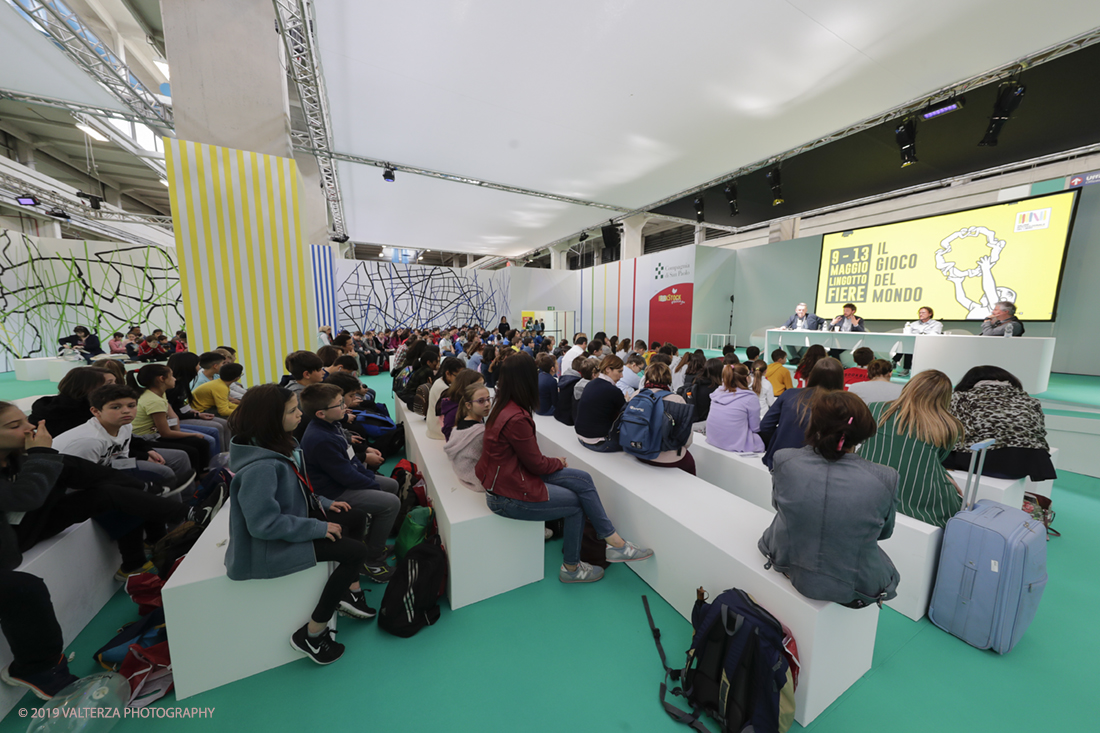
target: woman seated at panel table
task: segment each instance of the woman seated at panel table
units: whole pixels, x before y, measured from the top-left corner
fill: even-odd
[[[806,433],[809,423],[809,401],[816,393],[843,390],[843,367],[839,361],[828,356],[818,361],[809,375],[807,388],[786,389],[779,397],[761,420],[759,433],[768,447],[761,461],[772,469],[775,453],[784,448],[799,448],[805,445]],[[803,361],[810,355],[808,351]]]
[[[773,504],[777,511],[772,523],[758,542],[758,548],[767,559],[766,567],[784,573],[800,593],[809,598],[859,608],[896,598],[899,574],[888,556],[877,543],[890,537],[894,529],[898,474],[894,469],[871,462],[853,453],[857,446],[876,432],[875,420],[861,399],[842,390],[814,393],[808,404],[806,446],[777,452],[773,469]]]
[[[898,489],[898,510],[904,514],[931,525],[941,527],[961,509],[961,498],[958,487],[941,464],[963,434],[963,426],[949,410],[952,395],[950,379],[943,373],[933,369],[918,374],[905,385],[899,398],[891,402],[875,402],[869,407],[879,426],[877,434],[865,443],[859,453],[867,460],[897,469],[900,474]]]
[[[965,470],[969,468],[971,455],[965,446],[992,438],[997,442],[988,450],[982,474],[990,477],[1016,479],[1027,476],[1034,481],[1054,480],[1057,474],[1049,455],[1044,416],[1040,403],[1024,391],[1020,382],[1013,374],[997,366],[986,365],[971,368],[956,386],[951,401],[951,410],[965,427],[965,442],[961,439],[943,465],[950,469]]]

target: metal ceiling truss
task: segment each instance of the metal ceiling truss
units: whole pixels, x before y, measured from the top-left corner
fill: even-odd
[[[304,133],[295,131],[291,134],[297,146],[304,145],[317,161],[333,230],[339,236],[347,233],[338,178],[331,151],[332,141],[327,98],[313,31],[314,21],[310,3],[305,0],[273,0],[279,27],[285,45],[288,73],[297,90],[307,129]]]
[[[104,87],[117,99],[141,118],[143,123],[163,132],[171,131],[173,127],[172,112],[129,69],[107,44],[98,38],[76,13],[60,0],[7,0],[25,13],[24,17],[33,27],[48,34],[67,56]]]
[[[81,113],[121,119],[151,125],[156,121],[131,111],[122,111],[28,94],[12,90],[0,89],[0,101],[9,100],[64,110],[74,114]]]
[[[546,199],[574,205],[603,209],[618,214],[625,214],[632,211],[630,208],[597,202],[482,180],[418,167],[400,164],[339,152],[325,152],[334,160],[364,165],[454,182],[516,194]],[[695,226],[697,222],[692,219],[656,214],[649,214],[653,217],[688,225]],[[708,223],[706,227],[727,231],[732,233],[737,231],[736,227]],[[302,144],[296,144],[295,148],[300,151],[319,155],[320,153]]]
[[[37,210],[31,207],[24,207],[14,202],[15,197],[30,194],[37,198],[49,207],[63,210],[74,223],[78,221],[91,222],[96,220],[151,225],[160,227],[171,233],[173,229],[172,216],[115,211],[104,209],[92,209],[88,204],[67,198],[56,191],[46,189],[0,171],[0,194],[12,199],[12,205],[17,209],[42,216],[48,215],[46,210]],[[148,240],[141,240],[146,243],[156,244]],[[63,217],[52,217],[63,221]],[[124,241],[132,241],[131,237]]]
[[[1012,77],[1027,69],[1059,58],[1100,42],[1100,28],[1095,28],[1077,36],[983,73],[979,74],[910,101],[885,112],[824,136],[772,157],[742,167],[704,183],[663,198],[644,207],[633,210],[617,218],[621,219],[638,214],[650,214],[651,210],[693,195],[757,171],[779,164],[784,160],[896,119],[913,114],[936,102],[962,94],[995,81]],[[743,227],[722,227],[705,222],[706,228],[721,229],[735,233],[758,229],[793,217],[789,215]],[[575,233],[520,255],[529,255],[580,235]],[[1034,166],[1036,162],[1029,161],[992,170],[999,172]],[[859,200],[864,203],[896,197],[901,192],[892,192]],[[814,215],[852,206],[852,201],[814,211]],[[941,181],[904,190],[908,192],[939,187],[947,184]],[[1074,150],[1057,156],[1046,156],[1055,160],[1079,155]],[[991,175],[987,173],[971,174],[966,178]],[[696,222],[680,219],[686,223]]]

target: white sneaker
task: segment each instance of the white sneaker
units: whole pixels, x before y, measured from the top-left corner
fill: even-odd
[[[626,540],[624,546],[618,549],[607,544],[605,557],[608,562],[627,562],[644,560],[652,557],[654,553],[651,549],[639,547]]]
[[[572,583],[595,582],[602,579],[604,572],[602,568],[580,561],[574,571],[569,571],[563,563],[559,573],[559,580],[564,583]]]

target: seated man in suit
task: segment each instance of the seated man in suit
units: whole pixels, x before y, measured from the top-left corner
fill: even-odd
[[[796,307],[795,314],[788,319],[781,328],[787,330],[805,330],[818,331],[826,321],[815,314],[807,313],[807,303],[799,303]],[[799,347],[787,346],[786,348],[790,356],[791,364],[797,364],[807,347]]]
[[[866,331],[863,319],[856,315],[856,307],[853,303],[848,303],[843,306],[843,314],[835,317],[828,325],[828,330],[832,331],[851,332],[862,332]],[[841,354],[846,350],[834,348],[829,351],[830,356],[839,360]]]
[[[1024,330],[1024,324],[1015,317],[1016,307],[1012,301],[999,301],[994,306],[990,316],[983,321],[981,331],[981,336],[1004,336],[1009,335],[1013,337],[1023,336]]]

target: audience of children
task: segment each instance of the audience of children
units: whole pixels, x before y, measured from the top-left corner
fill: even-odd
[[[463,369],[455,377],[452,383],[443,394],[439,401],[440,408],[439,412],[442,419],[442,432],[445,440],[449,441],[458,418],[458,412],[467,391],[472,387],[484,387],[484,381],[480,373],[470,369]]]
[[[238,405],[230,401],[230,387],[239,380],[243,374],[244,369],[240,364],[228,363],[222,366],[218,373],[218,379],[204,383],[192,392],[191,405],[198,413],[215,414],[223,419],[229,417]]]
[[[805,443],[806,431],[809,424],[809,401],[816,392],[843,390],[843,367],[838,360],[826,356],[816,360],[814,370],[810,373],[807,387],[784,390],[760,422],[760,434],[767,446],[762,461],[771,469],[776,451],[785,448],[801,448]],[[811,348],[803,357],[803,362],[810,357]]]
[[[165,397],[166,391],[175,385],[175,378],[171,370],[165,364],[153,364],[144,365],[140,370],[128,372],[127,383],[138,395],[137,414],[132,424],[133,435],[144,438],[156,448],[165,448],[181,450],[188,454],[192,468],[199,473],[207,466],[213,450],[211,446],[215,441],[210,436],[186,432],[179,429],[179,419]]]
[[[685,398],[670,391],[672,375],[669,365],[656,358],[665,355],[657,354],[650,365],[646,369],[644,379],[644,388],[655,391],[667,391],[671,393],[664,396],[664,401],[682,404],[686,404]],[[672,450],[662,451],[655,459],[636,459],[644,463],[661,468],[678,468],[692,475],[696,474],[695,460],[687,448],[692,444],[693,433],[689,433],[687,441],[682,447]],[[709,405],[710,397],[709,392],[707,399]]]
[[[746,362],[751,365],[750,382],[750,387],[758,398],[760,410],[761,419],[776,399],[773,385],[766,375],[768,367],[767,363],[758,359],[752,362]]]
[[[869,347],[861,347],[851,351],[856,366],[845,369],[844,376],[844,382],[847,387],[851,385],[867,381],[869,378],[867,366],[874,360],[874,353]]]
[[[556,376],[557,368],[555,359],[549,354],[541,353],[534,359],[538,373],[538,389],[539,403],[535,413],[542,415],[553,415],[555,406],[558,382]]]
[[[596,366],[593,377],[586,377],[594,359],[588,359],[581,366],[582,381],[577,384],[585,383],[579,393],[575,386],[576,412],[574,427],[581,444],[592,450],[603,452],[611,452],[622,450],[610,432],[626,403],[624,394],[616,385],[623,375],[624,365],[619,356],[604,356]]]
[[[439,440],[445,440],[442,430],[443,420],[437,408],[441,396],[453,383],[457,374],[465,369],[461,360],[454,356],[449,356],[443,359],[437,377],[430,387],[427,404],[427,434],[430,439]]]
[[[774,349],[771,355],[772,361],[767,368],[766,377],[772,385],[774,396],[777,398],[786,390],[793,388],[793,383],[790,371],[786,368],[787,354],[782,348]]]

